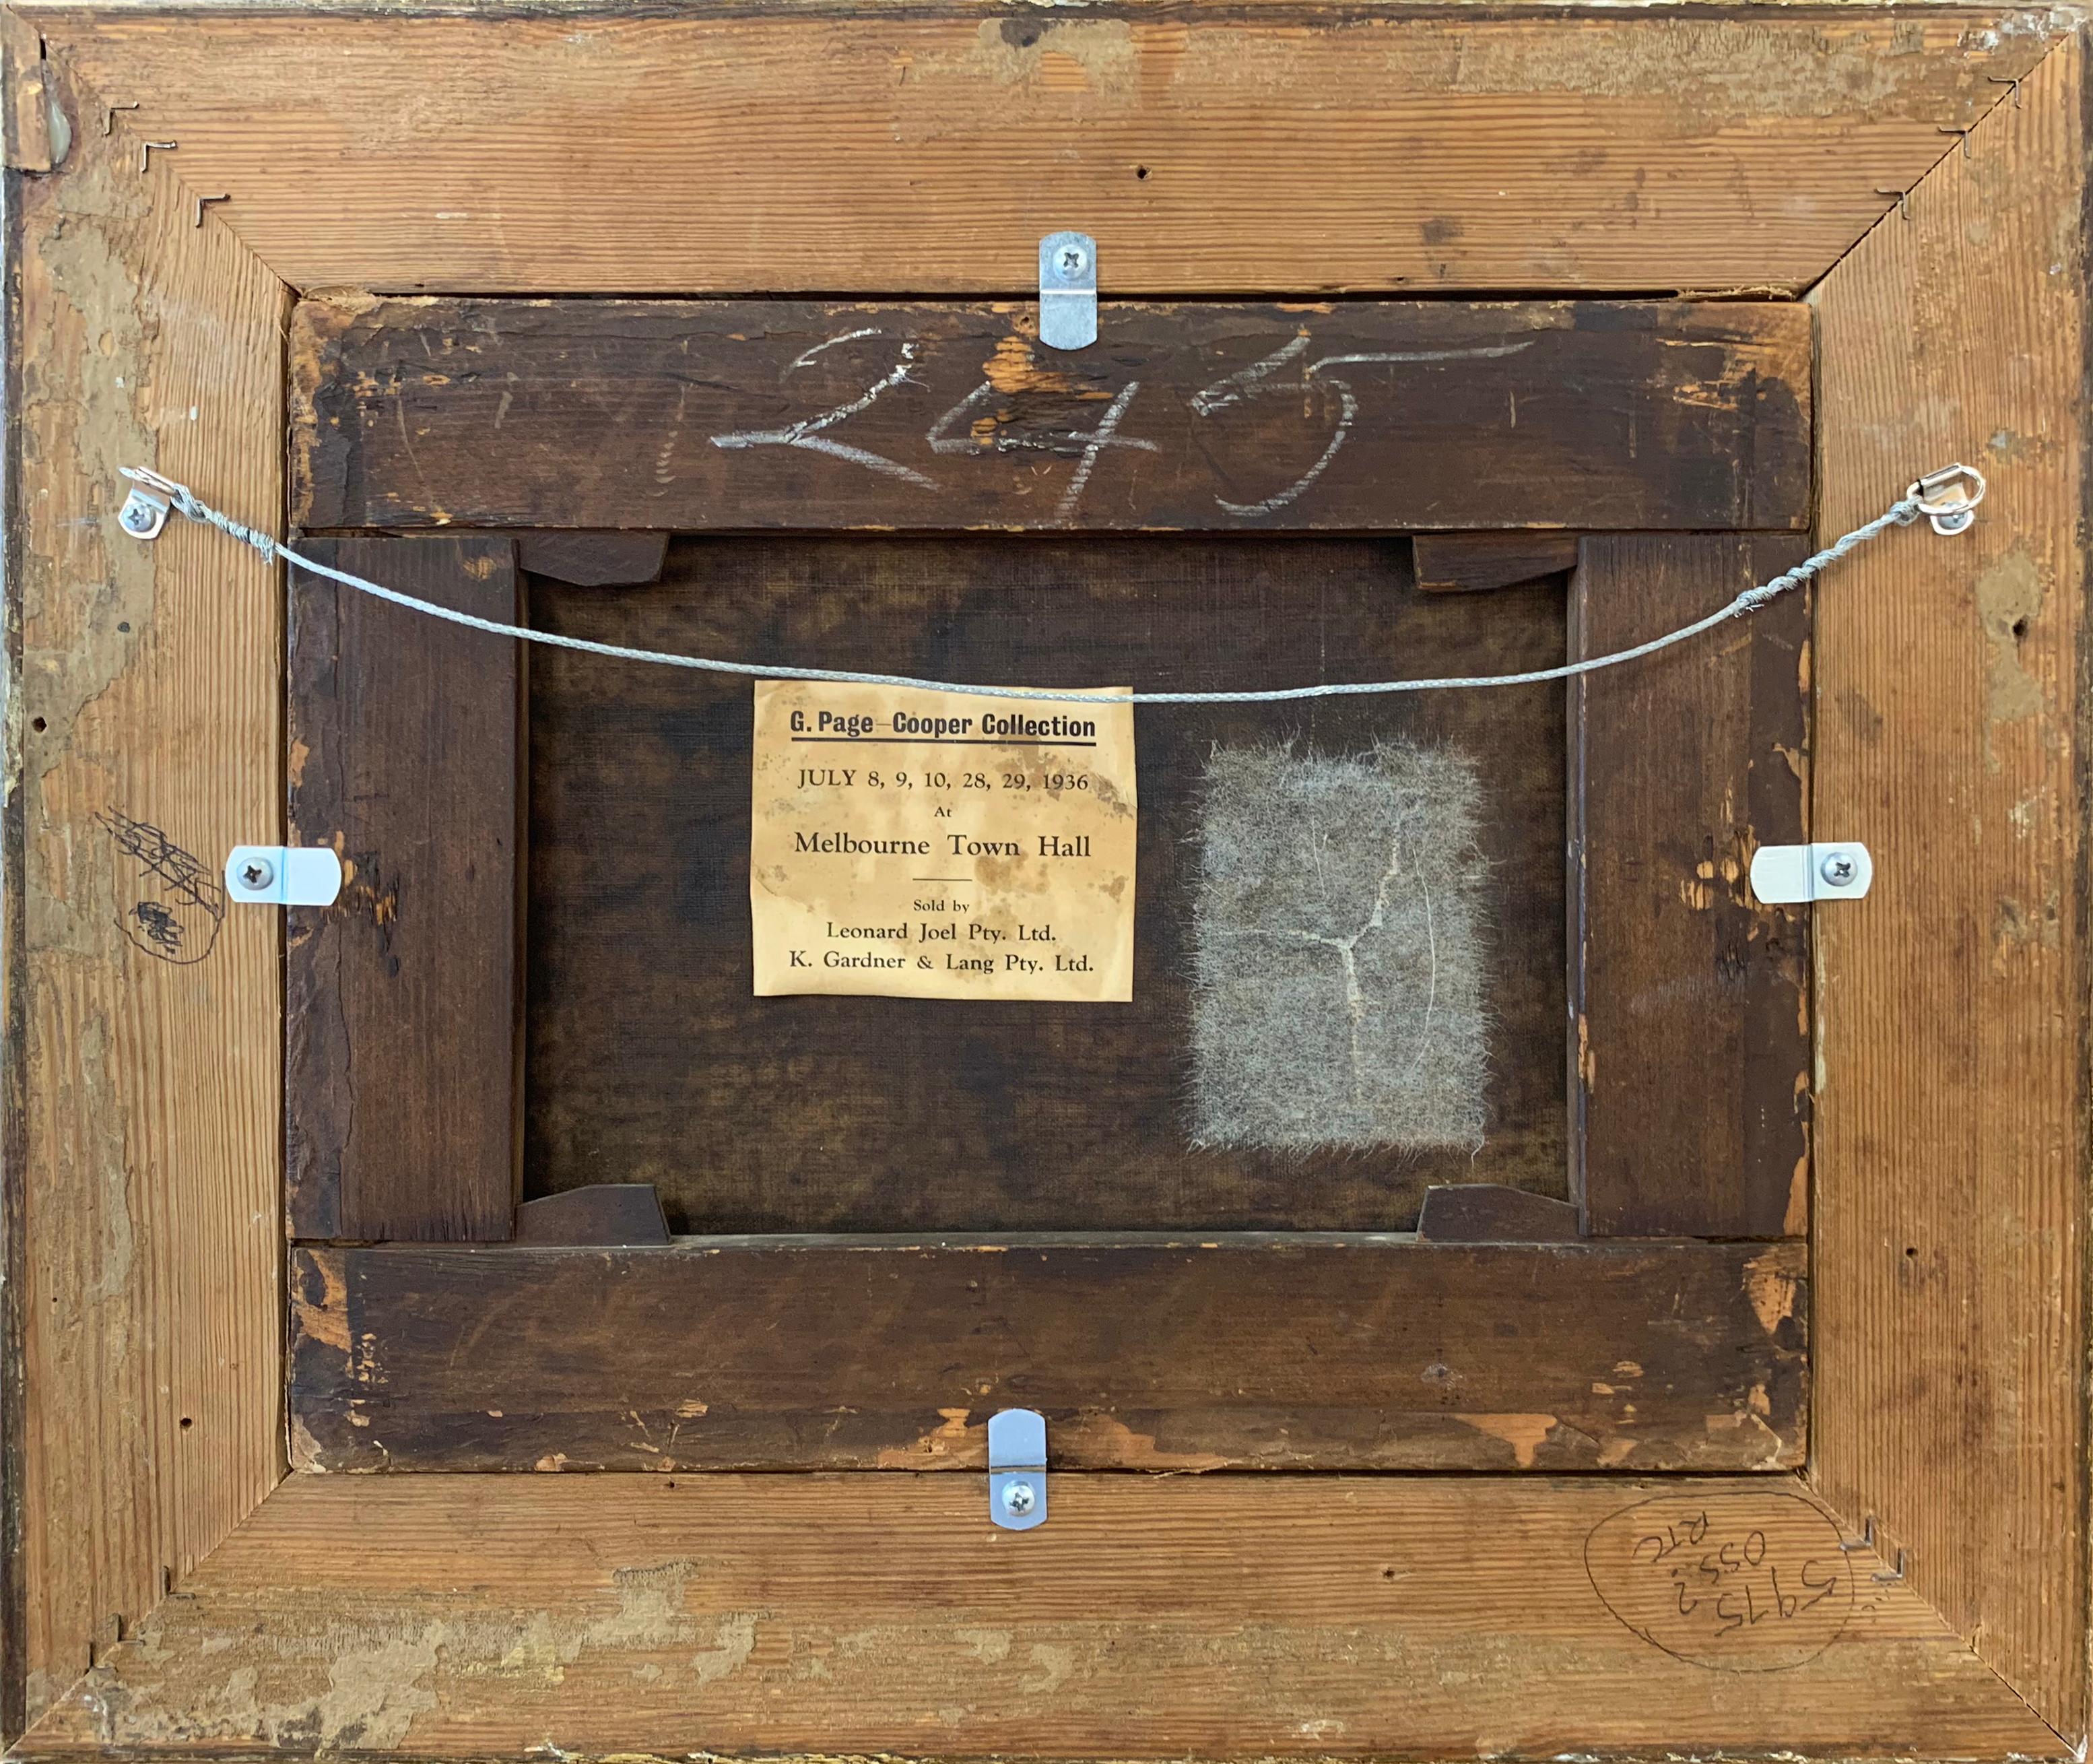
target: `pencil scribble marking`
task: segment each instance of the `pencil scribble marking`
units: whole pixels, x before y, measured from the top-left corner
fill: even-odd
[[[176,964],[193,964],[210,954],[225,910],[224,891],[218,878],[197,858],[176,844],[158,828],[109,809],[97,817],[110,834],[118,851],[135,862],[136,871],[120,894],[130,895],[132,903],[119,913],[119,924],[130,941],[144,952]]]

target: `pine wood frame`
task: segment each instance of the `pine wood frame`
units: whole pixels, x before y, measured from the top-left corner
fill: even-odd
[[[1987,9],[1416,18],[1256,7],[1208,22],[1154,9],[1060,20],[994,14],[460,18],[26,6],[5,14],[10,213],[6,991],[4,1725],[26,1756],[344,1750],[411,1756],[874,1751],[930,1756],[1706,1752],[2064,1757],[2086,1734],[2082,683],[2086,371],[2083,40],[2052,15]],[[1036,236],[1068,208],[1127,240],[1125,291],[1809,288],[1820,323],[1820,527],[1842,531],[1922,467],[1961,453],[1994,474],[1975,534],[1854,560],[1819,611],[1817,825],[1854,826],[1882,863],[1868,907],[1819,921],[1814,1449],[1801,1476],[1693,1484],[1775,1534],[1839,1526],[1879,1567],[1837,1638],[1787,1671],[1718,1673],[1655,1649],[1592,1597],[1586,1540],[1644,1490],[1613,1480],[1060,1476],[1053,1523],[1031,1538],[990,1534],[973,1477],[283,1477],[279,1136],[282,1007],[271,915],[224,916],[207,986],[129,960],[94,820],[119,806],[213,854],[279,821],[280,597],[212,537],[176,527],[150,549],[101,536],[115,466],[142,456],[262,525],[279,518],[287,284],[496,292],[891,291],[1020,293]],[[1292,219],[1251,200],[1278,151],[1338,193]],[[735,82],[721,132],[671,128],[687,70]],[[469,189],[480,220],[436,218],[427,191]],[[1140,194],[1128,160],[1200,174]],[[693,191],[687,225],[662,223],[664,189]],[[741,178],[717,156],[764,141]]]

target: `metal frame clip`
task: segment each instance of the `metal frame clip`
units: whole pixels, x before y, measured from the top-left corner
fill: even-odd
[[[1027,1409],[1010,1409],[994,1413],[988,1422],[990,1517],[998,1527],[1020,1531],[1038,1528],[1046,1518],[1046,1428],[1043,1415]]]
[[[232,848],[223,867],[226,892],[232,900],[249,904],[323,907],[332,905],[340,894],[344,876],[340,859],[332,848],[323,846],[293,847],[240,845]]]
[[[1046,235],[1040,241],[1038,257],[1039,336],[1044,345],[1064,351],[1080,349],[1095,343],[1098,333],[1096,243],[1090,235],[1065,230]]]

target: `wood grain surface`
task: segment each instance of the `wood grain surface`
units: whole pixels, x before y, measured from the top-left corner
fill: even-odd
[[[61,170],[8,180],[10,244],[4,847],[6,1336],[5,1610],[0,1612],[0,1728],[11,1736],[202,1558],[276,1480],[281,1466],[280,945],[274,913],[227,904],[220,866],[233,843],[275,839],[281,804],[281,584],[249,551],[179,522],[149,544],[116,527],[127,465],[214,487],[214,500],[242,520],[272,526],[282,509],[281,287],[215,219],[199,228],[163,163],[141,177],[132,147],[78,131]],[[70,115],[93,104],[46,64]]]
[[[219,212],[293,286],[473,293],[808,293],[1025,296],[1035,289],[1038,238],[1073,223],[1098,236],[1106,292],[1149,297],[1520,289],[1710,290],[1809,284],[1956,143],[1940,132],[1976,123],[2069,26],[2047,13],[1981,6],[1881,11],[1753,7],[1677,14],[1402,16],[1262,4],[1221,13],[1137,4],[1109,17],[1017,16],[997,6],[795,7],[782,11],[394,17],[381,29],[356,15],[197,9],[175,31],[148,9],[32,5],[52,54],[136,111],[117,124],[129,141],[175,139],[188,188],[231,195]]]
[[[1762,1237],[1805,1231],[1811,1074],[1806,908],[1762,905],[1748,886],[1752,856],[1761,846],[1804,842],[1808,824],[1810,592],[1805,588],[1661,654],[1571,684],[1572,1089],[1579,1190],[1587,1229],[1596,1234]],[[1587,538],[1571,591],[1571,653],[1577,657],[1631,647],[1704,615],[1795,565],[1809,548],[1799,540],[1628,535]]]
[[[1419,534],[1413,541],[1413,557],[1419,588],[1427,592],[1480,592],[1515,585],[1571,570],[1577,563],[1580,535],[1573,531],[1518,530],[1497,532]]]
[[[1777,1469],[1800,1463],[1805,1445],[1805,1259],[1796,1245],[1436,1246],[1374,1238],[1242,1237],[1119,1243],[1011,1240],[977,1246],[902,1240],[700,1239],[666,1249],[301,1248],[294,1253],[292,1428],[300,1464],[320,1470],[982,1468],[989,1414],[1020,1405],[1047,1415],[1056,1464],[1112,1469]]]
[[[286,911],[285,1203],[293,1237],[459,1241],[507,1239],[517,1194],[519,1096],[522,646],[412,613],[304,571],[292,573],[287,660],[288,816],[292,844],[332,846],[344,864],[343,892],[331,908]],[[512,542],[504,535],[310,540],[312,560],[479,616],[513,622],[522,607]]]
[[[661,574],[670,534],[639,531],[600,531],[522,529],[514,531],[518,568],[564,583],[587,586],[629,586],[652,581]]]
[[[0,1728],[46,1711],[21,1757],[251,1753],[265,1747],[449,1757],[717,1749],[834,1753],[837,1733],[894,1755],[1783,1752],[1814,1756],[2073,1757],[2085,1734],[2082,758],[2084,260],[2081,54],[2061,17],[1974,8],[1309,20],[1289,7],[1007,20],[990,12],[462,18],[32,4],[71,153],[54,172],[10,178],[6,1006],[6,1523]],[[1818,1491],[1838,1514],[1668,1509],[1648,1533],[1618,1512],[1659,1497],[1764,1502],[1774,1480],[1063,1476],[1052,1527],[1016,1541],[986,1526],[973,1477],[297,1477],[234,1530],[280,1467],[278,944],[266,916],[228,912],[201,962],[154,955],[212,919],[194,879],[281,804],[279,605],[243,553],[180,526],[144,553],[108,532],[110,474],[138,454],[264,526],[281,509],[280,287],[236,240],[304,288],[1029,297],[1034,244],[1068,204],[1105,237],[1109,294],[1802,288],[1874,229],[1822,286],[1825,531],[1872,515],[1913,472],[1960,453],[1994,472],[1979,530],[1934,564],[1922,531],[1848,571],[1853,609],[1822,625],[1818,801],[1898,860],[1821,944]],[[1594,1542],[1761,1536],[1816,1593],[1837,1530],[1870,1515],[1909,1574],[1855,1551],[1851,1614],[1833,1631],[1744,1620],[1718,1595],[1701,1629],[1664,1627],[1670,1574],[1594,1577]],[[5,95],[15,162],[58,155],[49,110],[39,138],[17,61]],[[180,141],[138,174],[141,139]]]
[[[1912,1581],[2053,1726],[2076,1742],[2086,1732],[2084,1306],[2086,1173],[2085,767],[2086,422],[2084,54],[2068,44],[1918,192],[1909,223],[1886,223],[1834,273],[1816,297],[1826,343],[1823,530],[1839,532],[1878,510],[1914,474],[1961,458],[1990,474],[1991,492],[1970,533],[1948,540],[1918,526],[1849,561],[1820,596],[1817,821],[1822,836],[1864,839],[1876,857],[1874,886],[1865,903],[1818,912],[1821,984],[1818,1297],[1825,1366],[1815,1475],[1826,1496],[1909,1550]]]
[[[1049,1523],[1020,1535],[989,1524],[985,1479],[972,1476],[294,1476],[210,1564],[77,1687],[17,1753],[25,1759],[173,1751],[240,1754],[286,1742],[327,1755],[434,1757],[743,1755],[913,1758],[1663,1756],[1688,1732],[1711,1752],[1822,1757],[2068,1757],[2064,1746],[1870,1551],[1842,1551],[1840,1523],[1787,1479],[1146,1477],[1051,1472]]]
[[[1565,1196],[1562,694],[1555,686],[1255,706],[1155,706],[1135,713],[1141,789],[1133,1002],[1114,1006],[750,995],[748,683],[548,649],[533,656],[526,1192],[535,1194],[605,1181],[653,1182],[678,1231],[1406,1228],[1429,1181],[1498,1181]],[[1013,684],[1202,689],[1545,667],[1562,654],[1560,586],[1473,596],[1419,596],[1399,541],[1188,536],[1113,539],[713,539],[677,541],[660,584],[614,592],[533,583],[533,618],[552,631],[619,643]],[[1292,742],[1298,752],[1345,756],[1384,738],[1449,743],[1474,759],[1487,781],[1475,887],[1488,925],[1484,995],[1493,1021],[1482,1146],[1319,1155],[1194,1148],[1188,1122],[1190,952],[1201,775],[1214,745]]]
[[[694,530],[778,527],[1393,530],[1543,525],[1633,528],[1800,528],[1809,518],[1809,325],[1793,303],[1364,303],[1330,306],[1107,305],[1096,346],[1069,354],[1040,346],[1031,314],[1006,305],[370,300],[301,301],[291,340],[295,518],[308,527],[521,526]]]

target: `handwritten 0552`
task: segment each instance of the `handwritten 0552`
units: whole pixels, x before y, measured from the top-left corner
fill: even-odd
[[[1756,1673],[1792,1669],[1822,1654],[1844,1628],[1854,1602],[1854,1571],[1836,1526],[1822,1510],[1799,1496],[1769,1493],[1669,1496],[1642,1502],[1612,1515],[1589,1533],[1584,1554],[1592,1589],[1618,1619],[1653,1645],[1683,1661],[1714,1670]]]

